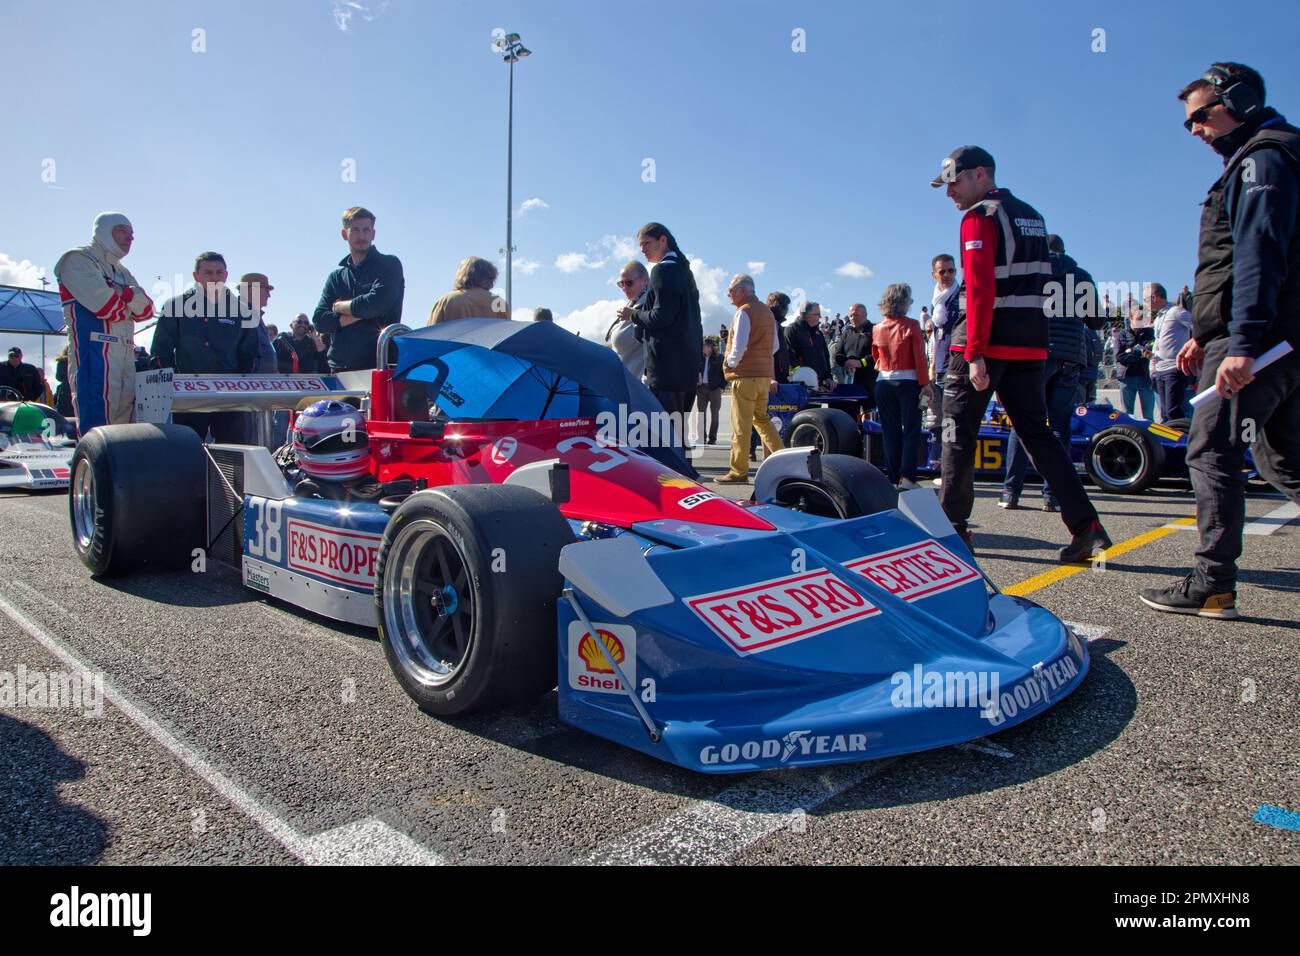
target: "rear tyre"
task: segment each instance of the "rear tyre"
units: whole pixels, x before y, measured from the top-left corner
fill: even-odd
[[[72,460],[69,508],[73,545],[78,556],[94,575],[115,576],[146,565],[169,567],[191,562],[194,548],[203,548],[205,525],[206,455],[194,430],[178,425],[141,423],[93,428],[78,444]]]
[[[555,687],[557,668],[556,601],[564,585],[558,569],[560,550],[575,539],[569,525],[552,501],[530,489],[499,485],[463,485],[420,491],[403,501],[387,526],[378,556],[375,600],[380,637],[390,668],[407,694],[425,711],[445,716],[525,702]]]
[[[1097,485],[1109,492],[1120,494],[1138,494],[1156,483],[1163,472],[1165,460],[1164,447],[1145,430],[1126,425],[1115,425],[1103,429],[1093,436],[1086,453],[1085,464],[1088,474]]]
[[[812,446],[824,455],[844,454],[860,457],[862,452],[862,434],[857,422],[847,413],[840,409],[828,408],[808,408],[797,413],[791,420],[788,430],[788,447]]]
[[[776,503],[794,510],[829,518],[847,519],[890,510],[897,507],[898,491],[879,469],[859,458],[846,455],[822,455],[821,460],[821,481],[791,477],[781,482],[776,491]]]

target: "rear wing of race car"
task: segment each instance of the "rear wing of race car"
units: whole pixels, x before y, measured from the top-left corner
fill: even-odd
[[[295,410],[304,399],[357,398],[365,405],[370,393],[371,373],[366,371],[297,375],[248,374],[244,375],[204,374],[179,374],[170,369],[140,371],[136,377],[135,422],[167,423],[174,412],[244,411],[258,413],[259,444],[269,447],[273,430],[273,415],[276,410]]]

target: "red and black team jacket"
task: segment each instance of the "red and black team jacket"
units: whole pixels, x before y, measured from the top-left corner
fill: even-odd
[[[967,210],[961,224],[961,238],[964,303],[952,335],[951,350],[972,361],[980,357],[1019,360],[1043,360],[1047,358],[1050,320],[1045,311],[1044,285],[1053,276],[1043,217],[1034,208],[1002,188],[991,190],[983,200]]]

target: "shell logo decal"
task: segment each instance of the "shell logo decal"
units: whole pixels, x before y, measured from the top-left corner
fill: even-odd
[[[633,626],[610,623],[592,622],[597,634],[592,635],[579,620],[570,621],[567,636],[567,666],[568,686],[574,690],[621,695],[627,693],[622,682],[606,657],[601,645],[607,650],[633,688],[637,686],[636,630]]]
[[[686,478],[667,474],[659,474],[657,478],[658,483],[663,486],[669,488],[674,488],[686,490],[695,489],[699,487],[696,482]]]
[[[605,655],[596,644],[591,634],[587,632],[579,642],[578,654],[584,663],[587,671],[593,673],[610,674],[614,672]],[[614,634],[606,630],[597,628],[597,632],[600,640],[608,651],[613,660],[621,666],[625,660],[625,651],[622,644]]]

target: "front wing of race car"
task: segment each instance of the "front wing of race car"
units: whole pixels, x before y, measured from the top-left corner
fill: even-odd
[[[631,534],[566,547],[561,567],[569,586],[559,609],[559,713],[567,723],[698,772],[730,772],[864,760],[939,747],[984,736],[1025,721],[1061,700],[1079,684],[1089,667],[1086,646],[1051,613],[1026,600],[988,592],[985,579],[955,535],[924,530],[898,510],[841,522],[817,519],[773,507],[761,509],[779,531],[722,534],[709,541],[709,529],[669,528],[677,536],[697,531],[700,543],[670,551]]]

